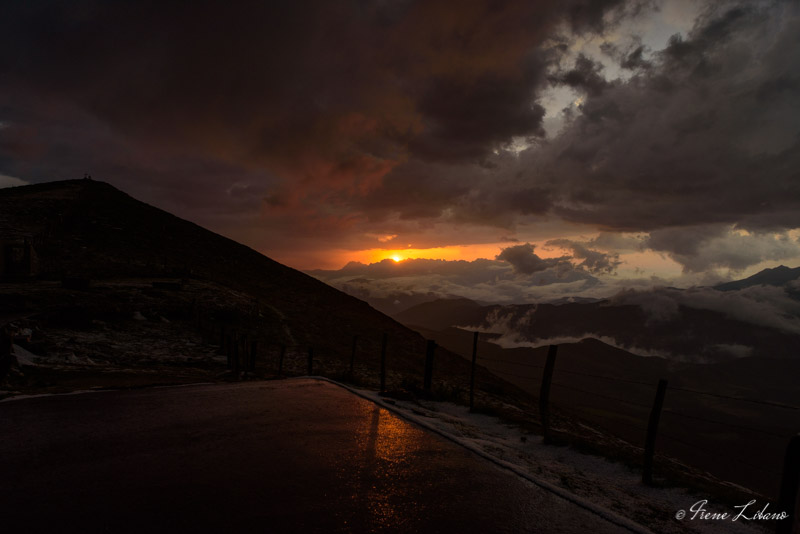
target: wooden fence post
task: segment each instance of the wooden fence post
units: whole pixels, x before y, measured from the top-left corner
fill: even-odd
[[[664,379],[660,379],[652,409],[650,415],[647,431],[645,446],[643,466],[642,482],[647,485],[652,485],[652,475],[655,446],[659,422],[668,381]]]
[[[800,521],[795,514],[797,513],[796,506],[798,498],[798,491],[800,484],[800,433],[790,439],[786,452],[778,506],[777,513],[784,512],[788,513],[788,518],[777,522],[776,531],[779,534],[789,534],[793,531],[793,527],[800,525]]]
[[[284,358],[286,350],[286,345],[282,344],[280,346],[280,350],[278,364],[278,374],[279,378],[282,375],[283,365]]]
[[[544,442],[549,443],[551,439],[550,429],[549,397],[553,373],[558,349],[558,345],[550,345],[548,349],[547,359],[543,373],[539,399],[540,417]]]
[[[233,369],[234,373],[238,376],[239,368],[239,341],[238,334],[234,334],[231,345],[232,345],[232,353]]]
[[[431,392],[433,367],[435,350],[437,346],[435,340],[427,340],[426,355],[424,372],[423,387],[424,392],[429,393]]]
[[[258,350],[258,344],[257,339],[254,339],[251,344],[251,352],[250,371],[255,372],[256,368],[256,362]]]
[[[351,356],[350,360],[349,373],[351,381],[353,376],[354,370],[354,362],[356,354],[358,338],[358,334],[353,336]]]
[[[382,341],[380,361],[380,370],[381,374],[380,379],[380,392],[383,393],[386,391],[386,354],[388,339],[388,334],[383,332]]]
[[[247,351],[248,343],[248,338],[247,334],[242,334],[239,341],[239,345],[241,358],[240,365],[241,369],[245,372],[249,370],[248,349]]]
[[[312,377],[313,373],[313,347],[309,347],[308,352],[308,366],[307,375]]]
[[[221,324],[220,329],[220,335],[219,348],[217,354],[225,354],[225,345],[226,337],[225,326]]]
[[[471,413],[474,409],[474,397],[475,375],[476,369],[477,349],[477,345],[479,336],[479,332],[474,332],[473,341],[472,362],[471,367],[470,390],[470,399],[469,404]]]
[[[13,360],[11,355],[13,350],[13,337],[6,325],[0,325],[0,379],[3,379],[10,372]]]

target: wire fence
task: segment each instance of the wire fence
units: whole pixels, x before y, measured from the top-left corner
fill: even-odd
[[[679,387],[670,387],[671,390],[692,393],[722,399],[731,400],[774,407],[797,411],[800,410],[800,407],[775,402],[760,400],[720,394]]]
[[[675,457],[679,462],[753,489],[764,495],[776,497],[785,471],[785,453],[800,427],[799,407],[783,402],[685,386],[665,384],[663,406],[658,413],[661,429],[652,429],[653,411],[657,380],[648,381],[629,376],[614,376],[610,373],[597,373],[590,369],[561,368],[557,365],[550,383],[553,408],[591,423],[637,447],[646,448],[646,442],[651,436],[658,454]],[[542,371],[545,367],[529,353],[529,359],[509,359],[507,355],[477,357],[477,361],[499,376],[527,388],[535,396],[547,378]]]
[[[553,349],[543,365],[538,360],[477,354],[477,333],[475,337],[472,371],[462,364],[440,368],[433,362],[437,344],[431,341],[414,348],[420,356],[418,362],[387,358],[387,336],[352,335],[351,342],[323,347],[311,347],[298,344],[279,344],[239,328],[217,324],[201,315],[197,320],[207,337],[216,341],[229,369],[238,375],[256,374],[278,376],[322,375],[360,385],[382,389],[405,389],[443,399],[464,402],[477,409],[492,396],[510,391],[502,384],[511,383],[529,393],[528,411],[531,422],[541,425],[547,439],[551,411],[555,416],[553,427],[575,418],[588,422],[644,451],[645,471],[655,449],[659,458],[664,455],[753,489],[766,496],[777,497],[787,478],[785,453],[800,429],[800,407],[785,403],[666,384],[656,390],[657,383],[633,378],[558,367]],[[735,405],[747,405],[757,410],[751,414]]]

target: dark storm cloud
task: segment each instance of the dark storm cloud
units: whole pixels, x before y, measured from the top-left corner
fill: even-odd
[[[786,230],[800,227],[800,112],[796,68],[800,58],[800,46],[795,36],[800,32],[800,10],[795,3],[780,2],[736,5],[722,2],[706,10],[688,35],[672,37],[664,50],[648,55],[647,68],[637,68],[628,80],[601,81],[599,66],[579,56],[573,65],[550,78],[556,83],[582,89],[585,98],[562,133],[542,148],[526,151],[528,182],[552,188],[550,212],[569,220],[616,231],[654,232],[649,245],[670,255],[690,270],[712,267],[741,268],[795,249],[782,246]],[[627,66],[644,65],[644,50],[639,48],[624,56]],[[727,246],[704,248],[709,233],[725,233]],[[730,233],[733,226],[757,234],[744,238]],[[758,242],[758,246],[734,254],[733,246]],[[784,236],[770,244],[770,231]]]
[[[648,69],[652,67],[654,63],[646,58],[652,55],[652,50],[642,43],[641,37],[637,36],[632,36],[629,42],[623,45],[607,42],[601,44],[600,49],[605,55],[613,59],[621,68],[629,70]]]
[[[645,247],[644,242],[645,236],[638,234],[625,234],[613,232],[602,232],[597,236],[584,244],[591,248],[598,248],[604,250],[608,250],[618,252],[641,252]]]
[[[576,38],[615,30],[654,3],[622,0],[547,2],[475,0],[454,4],[448,1],[314,1],[161,3],[82,1],[5,2],[0,18],[0,174],[32,182],[81,176],[85,172],[261,249],[329,246],[334,237],[401,232],[388,222],[431,228],[441,222],[515,230],[519,222],[551,215],[613,232],[653,233],[646,243],[693,270],[709,266],[740,268],[759,257],[737,257],[726,248],[745,239],[769,258],[790,252],[775,234],[800,226],[800,75],[799,16],[796,2],[717,2],[704,10],[689,33],[671,38],[663,50],[652,50],[636,37],[602,48],[621,68],[601,67],[600,58],[573,52]],[[551,86],[576,90],[583,98],[557,136],[546,139],[541,94]],[[586,250],[570,249],[587,270],[613,267],[615,259],[592,256],[595,246],[585,243]],[[531,146],[517,156],[510,150],[520,139]]]
[[[586,243],[565,239],[557,239],[546,241],[545,246],[554,246],[563,248],[571,251],[574,259],[583,260],[576,265],[580,268],[583,268],[592,273],[606,273],[611,274],[615,272],[618,266],[622,263],[619,259],[619,253],[607,253],[592,249]]]
[[[0,16],[0,91],[6,104],[0,107],[0,120],[11,124],[0,132],[0,172],[37,181],[82,175],[87,169],[153,201],[187,193],[205,197],[204,204],[228,200],[221,192],[238,183],[247,191],[264,191],[263,216],[282,219],[318,217],[323,221],[344,210],[369,210],[362,200],[372,193],[396,201],[404,217],[435,216],[442,212],[444,198],[457,198],[472,186],[435,186],[427,172],[416,211],[391,189],[415,184],[414,169],[405,163],[484,166],[514,138],[541,138],[544,110],[536,101],[553,54],[541,46],[564,21],[576,31],[600,31],[609,9],[622,7],[621,1],[528,2],[473,0],[455,6],[449,1],[354,1],[198,2],[189,4],[153,2],[50,1],[4,4]],[[51,113],[52,109],[69,111],[67,124]],[[519,209],[542,212],[540,200]],[[198,166],[225,170],[206,174]]]
[[[445,80],[428,88],[419,102],[419,109],[425,116],[426,127],[421,135],[410,142],[412,151],[424,159],[465,161],[475,161],[484,158],[491,149],[503,147],[512,137],[545,136],[541,126],[545,111],[541,105],[533,104],[534,90],[541,84],[546,65],[543,61],[530,61],[522,67],[519,77],[497,76],[484,76],[465,84],[463,79]]]
[[[568,4],[566,8],[571,26],[574,32],[579,33],[589,30],[601,34],[609,25],[614,26],[621,18],[637,14],[647,6],[653,2],[649,0],[580,0]]]
[[[0,28],[0,62],[6,87],[72,103],[140,141],[196,146],[221,157],[249,163],[266,161],[293,170],[292,159],[317,153],[317,160],[300,169],[306,174],[332,173],[325,164],[341,165],[355,176],[374,159],[395,161],[408,147],[422,157],[437,159],[479,158],[513,135],[541,135],[542,109],[530,103],[546,66],[533,52],[559,14],[555,3],[467,2],[455,9],[448,2],[408,2],[389,5],[384,2],[274,2],[166,4],[158,2],[115,3],[84,1],[19,3],[5,7]]]
[[[512,246],[504,249],[496,258],[510,264],[513,268],[515,273],[525,275],[529,275],[553,268],[561,272],[566,272],[572,270],[572,265],[569,261],[570,257],[566,256],[558,258],[548,258],[544,259],[538,256],[535,252],[535,245],[527,243],[525,244]]]
[[[550,76],[549,80],[554,84],[559,85],[566,85],[578,90],[584,91],[590,95],[595,96],[600,95],[609,84],[602,74],[603,66],[598,62],[594,61],[582,54],[579,54],[573,67],[568,70],[558,72]]]
[[[627,54],[620,63],[623,68],[633,70],[640,68],[650,68],[651,63],[643,59],[643,54],[646,48],[642,45],[640,45]]]
[[[800,256],[800,245],[786,234],[762,233],[744,233],[733,231],[727,226],[689,226],[663,229],[651,232],[645,243],[652,250],[664,252],[677,262],[682,265],[685,272],[700,272],[715,268],[727,268],[735,270],[741,270],[765,260],[778,260]]]

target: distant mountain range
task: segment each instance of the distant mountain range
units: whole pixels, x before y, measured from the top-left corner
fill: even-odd
[[[712,362],[748,356],[772,358],[798,358],[800,345],[800,302],[793,310],[771,309],[765,299],[749,300],[737,297],[733,292],[764,285],[775,288],[769,296],[783,291],[787,300],[798,296],[792,283],[800,274],[800,268],[777,267],[765,270],[746,279],[709,288],[686,290],[664,288],[650,292],[631,292],[606,300],[514,305],[482,305],[467,299],[442,299],[417,305],[393,316],[403,324],[437,331],[452,327],[470,328],[497,333],[498,342],[505,346],[529,346],[557,342],[574,342],[591,336],[636,354],[662,356],[685,361]]]
[[[790,268],[782,265],[777,267],[765,269],[747,278],[716,285],[714,288],[723,291],[733,291],[755,286],[762,285],[785,287],[791,282],[797,280],[800,275],[800,267]]]

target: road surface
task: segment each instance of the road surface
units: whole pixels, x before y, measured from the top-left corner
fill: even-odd
[[[333,384],[309,379],[206,385],[30,398],[0,403],[0,526],[4,532],[173,532],[549,532],[628,532],[599,517],[537,487],[446,440],[420,428]]]

